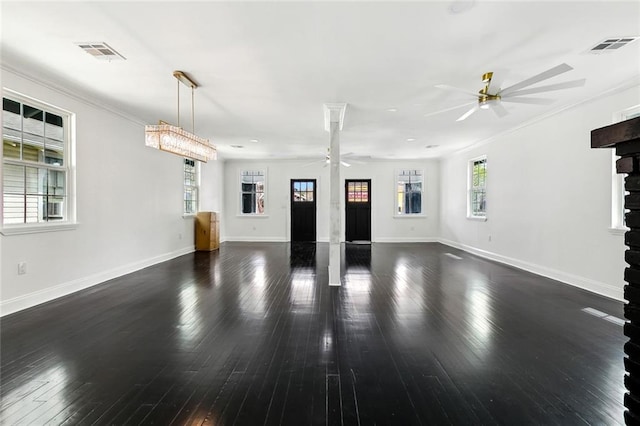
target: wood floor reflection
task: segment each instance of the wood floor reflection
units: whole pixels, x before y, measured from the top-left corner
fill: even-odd
[[[586,306],[622,319],[622,303],[434,243],[345,245],[342,288],[327,286],[328,243],[224,243],[219,252],[190,254],[1,319],[1,387],[0,424],[70,424],[282,425],[601,424],[623,424],[623,327],[582,311]]]

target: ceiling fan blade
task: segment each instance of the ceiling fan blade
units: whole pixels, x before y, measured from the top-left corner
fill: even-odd
[[[546,71],[524,80],[511,86],[506,88],[499,93],[501,97],[502,96],[516,91],[523,88],[553,77],[573,69],[572,67],[565,63],[563,63]]]
[[[502,94],[503,97],[508,97],[539,93],[545,92],[565,89],[584,86],[586,79],[578,79],[580,80],[575,80],[556,84],[537,87],[535,88],[520,90],[514,92],[510,92],[506,95]]]
[[[459,92],[459,93],[463,93],[467,95],[472,96],[476,98],[480,95],[479,94],[472,91],[456,87],[443,84],[439,84],[435,86],[435,87],[440,89]]]
[[[530,104],[545,105],[549,105],[555,102],[555,100],[542,98],[538,98],[516,97],[512,98],[508,97],[500,100],[502,101],[500,102]]]
[[[424,117],[428,117],[431,116],[450,111],[475,104],[478,102],[477,101],[473,101],[458,105],[437,111],[424,114]]]
[[[301,165],[298,167],[307,167],[312,165],[317,164],[325,160],[315,160]]]
[[[355,153],[351,152],[340,156],[342,161],[347,161],[351,164],[349,165],[358,164],[366,164],[366,160],[370,160],[371,156],[356,155]]]
[[[349,167],[352,165],[346,162],[341,160],[340,162],[343,166],[348,167]]]
[[[504,117],[504,116],[508,115],[508,112],[506,108],[498,101],[494,101],[489,104],[494,113],[500,118]]]
[[[480,108],[476,105],[473,107],[464,114],[457,119],[456,121],[462,121],[469,117],[471,115]]]

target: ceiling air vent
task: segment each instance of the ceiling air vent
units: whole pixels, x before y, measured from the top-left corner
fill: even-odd
[[[591,53],[598,53],[609,52],[620,48],[640,38],[636,36],[630,37],[615,37],[606,39],[600,42],[588,51]]]
[[[127,59],[112,48],[106,43],[102,42],[88,42],[86,43],[75,43],[83,50],[97,59],[102,60],[124,60]]]

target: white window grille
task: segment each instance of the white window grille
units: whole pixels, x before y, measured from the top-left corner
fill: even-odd
[[[422,214],[423,210],[422,200],[423,198],[423,174],[421,170],[399,170],[396,175],[396,215],[405,215]]]
[[[73,222],[73,210],[70,205],[71,168],[70,129],[71,114],[34,100],[15,95],[6,94],[3,98],[3,120],[2,124],[3,142],[2,160],[3,164],[2,180],[3,194],[2,220],[3,226],[14,226]]]
[[[183,211],[185,215],[193,215],[197,213],[199,204],[199,165],[194,159],[184,158],[184,194]]]
[[[264,171],[241,171],[241,191],[240,195],[241,203],[241,214],[250,215],[261,215],[265,213],[265,175]]]
[[[486,218],[486,201],[487,193],[486,189],[487,173],[487,160],[486,155],[472,160],[469,163],[468,205],[468,217],[473,218]]]

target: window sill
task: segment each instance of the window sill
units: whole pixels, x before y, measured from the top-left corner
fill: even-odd
[[[195,213],[193,214],[183,214],[182,217],[184,219],[191,219],[195,218],[197,214]]]
[[[630,229],[628,228],[614,227],[616,228],[609,228],[608,230],[610,234],[615,235],[620,235],[622,236]]]
[[[400,215],[397,214],[393,215],[394,220],[395,219],[412,219],[410,218],[422,219],[427,217],[427,215],[423,214],[406,214]]]
[[[486,222],[487,221],[487,217],[485,216],[467,216],[467,220],[478,221]]]
[[[42,225],[12,226],[7,226],[1,229],[0,233],[5,236],[50,232],[67,231],[74,230],[78,228],[78,223],[65,223],[63,224],[57,224],[53,225],[49,224]]]
[[[237,214],[236,217],[241,218],[268,218],[269,216],[265,214]]]

